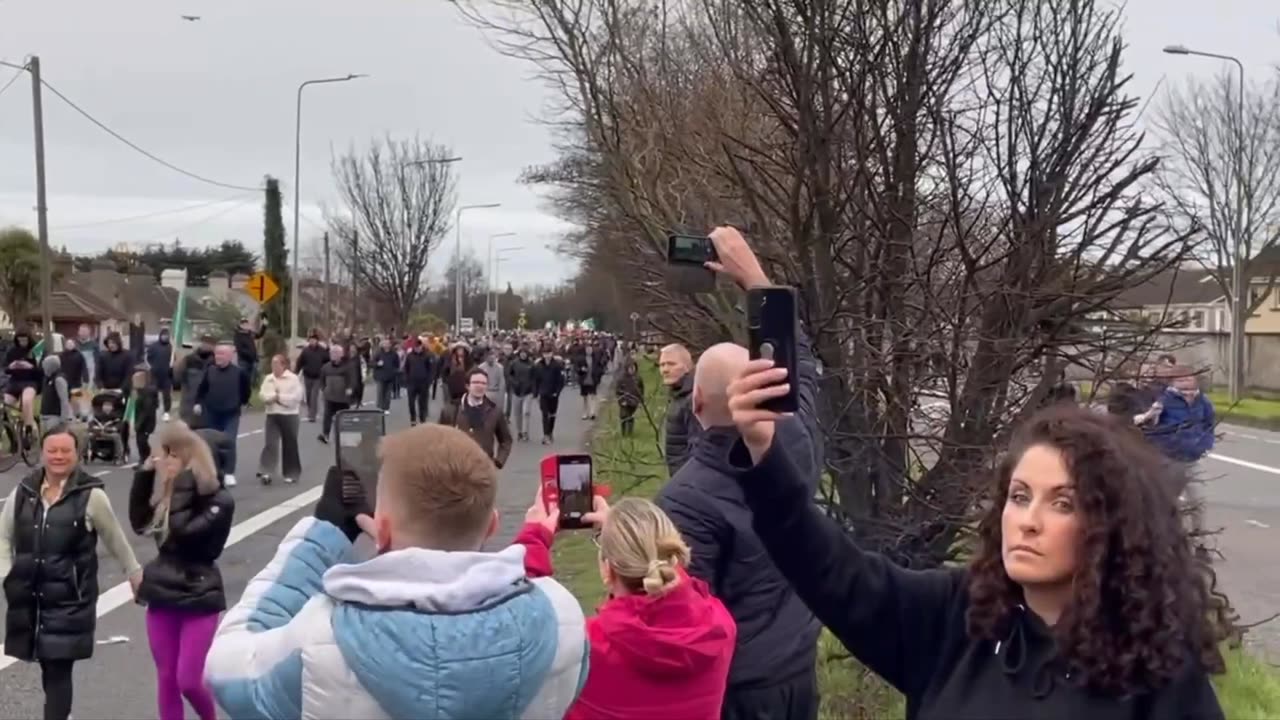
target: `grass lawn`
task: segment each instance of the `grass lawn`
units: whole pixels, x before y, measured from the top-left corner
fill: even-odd
[[[1242,398],[1238,403],[1232,404],[1226,391],[1212,390],[1207,393],[1221,419],[1225,421],[1258,426],[1280,428],[1280,399],[1257,397]]]

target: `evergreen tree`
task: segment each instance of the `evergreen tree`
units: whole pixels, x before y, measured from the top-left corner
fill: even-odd
[[[264,313],[268,320],[272,329],[285,337],[289,337],[289,305],[291,297],[288,270],[288,255],[285,244],[285,229],[282,212],[282,201],[278,179],[267,177],[266,182],[264,212],[264,229],[263,268],[275,281],[281,290],[264,308]]]

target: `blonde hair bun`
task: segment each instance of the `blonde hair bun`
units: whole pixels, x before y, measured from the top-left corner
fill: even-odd
[[[679,567],[688,564],[690,556],[689,548],[668,516],[651,501],[635,498],[625,498],[611,509],[600,539],[601,555],[624,585],[634,592],[642,592],[649,595],[659,595],[666,592],[680,582]]]

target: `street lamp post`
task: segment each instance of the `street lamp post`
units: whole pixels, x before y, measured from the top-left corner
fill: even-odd
[[[493,208],[500,207],[501,203],[486,203],[460,206],[456,211],[455,226],[455,316],[455,332],[460,333],[463,308],[462,270],[463,266],[461,251],[461,220],[463,212],[467,210]]]
[[[295,158],[293,235],[292,252],[292,281],[290,285],[290,306],[291,345],[296,346],[299,335],[299,308],[300,278],[299,240],[300,204],[300,164],[302,91],[309,85],[344,82],[366,77],[366,74],[349,74],[345,76],[315,79],[302,82],[298,87],[296,98],[295,133]]]
[[[514,246],[511,246],[498,249],[495,255],[493,265],[494,271],[495,289],[497,284],[497,278],[500,265],[507,259],[504,255],[511,252],[518,252],[524,248]],[[496,288],[493,294],[493,300],[494,330],[500,330],[500,299],[501,295],[499,290]]]
[[[1169,45],[1162,49],[1167,54],[1206,57],[1230,62],[1236,65],[1239,79],[1237,131],[1237,143],[1233,153],[1237,187],[1232,269],[1232,305],[1233,313],[1230,336],[1231,350],[1229,354],[1231,369],[1228,379],[1230,399],[1234,402],[1240,398],[1243,384],[1244,358],[1244,327],[1246,320],[1244,313],[1249,301],[1248,284],[1244,272],[1244,265],[1247,260],[1244,238],[1244,198],[1245,186],[1244,171],[1245,71],[1242,62],[1235,56],[1193,50],[1181,45]]]
[[[516,236],[517,233],[512,232],[496,233],[489,236],[486,265],[486,283],[488,290],[486,293],[486,304],[485,308],[486,318],[486,330],[488,323],[488,319],[491,307],[493,305],[492,298],[497,291],[495,278],[496,270],[494,262],[494,240],[499,238]]]

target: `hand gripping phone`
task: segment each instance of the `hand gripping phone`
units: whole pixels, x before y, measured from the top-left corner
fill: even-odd
[[[592,459],[589,454],[556,454],[544,457],[541,463],[542,498],[545,506],[558,505],[560,514],[559,527],[563,529],[581,529],[589,526],[582,518],[593,509],[594,487]]]
[[[334,416],[335,450],[335,464],[341,470],[349,470],[359,478],[370,508],[374,507],[380,464],[378,453],[378,445],[386,430],[384,412],[374,409],[362,410],[351,409],[338,411]]]
[[[674,291],[694,294],[714,292],[716,286],[715,273],[705,267],[705,263],[719,260],[714,245],[708,236],[678,234],[672,233],[667,237],[667,258],[668,264],[665,274],[668,287]]]
[[[792,413],[798,410],[797,344],[798,322],[797,294],[793,287],[770,286],[750,289],[747,296],[747,308],[749,339],[749,351],[751,359],[772,359],[776,367],[786,368],[789,374],[784,382],[789,383],[790,389],[786,395],[766,401],[761,408],[779,413]]]

